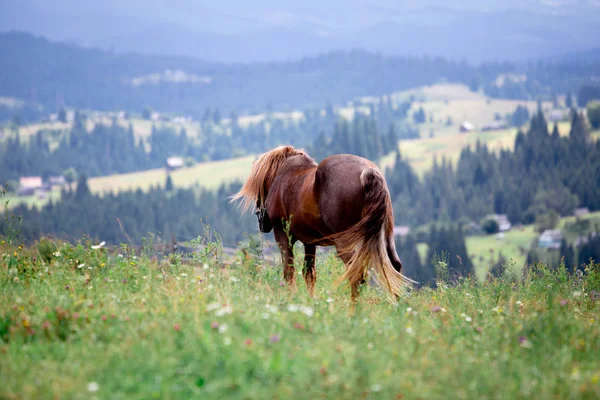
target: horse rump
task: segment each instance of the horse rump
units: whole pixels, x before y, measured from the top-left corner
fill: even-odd
[[[364,281],[366,273],[372,269],[375,273],[375,279],[376,283],[397,299],[413,281],[403,275],[395,269],[388,254],[388,238],[386,234],[386,228],[392,221],[393,217],[389,192],[383,176],[376,168],[366,168],[361,172],[360,179],[364,194],[363,208],[360,221],[348,229],[335,236],[335,241],[338,252],[346,264],[346,270],[340,281],[347,279],[352,289],[352,298],[356,297],[358,293],[358,286]]]

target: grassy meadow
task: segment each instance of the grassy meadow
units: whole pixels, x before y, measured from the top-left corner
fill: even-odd
[[[0,358],[0,398],[165,398],[236,398],[253,399],[276,398],[408,399],[461,398],[599,398],[600,394],[600,334],[599,315],[600,265],[593,265],[579,278],[562,270],[540,266],[518,282],[508,276],[480,284],[468,278],[453,286],[441,281],[438,289],[413,290],[393,304],[374,287],[365,287],[355,307],[350,304],[348,288],[334,285],[344,268],[334,256],[318,258],[316,297],[309,299],[300,273],[296,292],[283,285],[280,265],[272,265],[250,252],[225,264],[211,252],[194,253],[184,262],[178,255],[156,259],[148,249],[134,255],[125,245],[111,250],[85,241],[72,246],[46,240],[29,249],[0,242]]]

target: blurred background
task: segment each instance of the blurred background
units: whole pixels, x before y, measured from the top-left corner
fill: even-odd
[[[446,1],[306,1],[294,3],[268,0],[207,2],[186,0],[156,1],[0,0],[0,182],[3,186],[3,236],[16,229],[10,216],[21,216],[17,232],[30,243],[48,235],[73,242],[85,237],[113,244],[139,245],[150,234],[173,251],[204,232],[207,223],[230,250],[253,241],[258,229],[254,217],[240,215],[227,199],[240,185],[257,155],[283,143],[304,148],[318,161],[333,153],[353,153],[375,160],[385,172],[394,202],[397,246],[410,276],[424,282],[433,282],[432,257],[445,252],[453,269],[482,277],[509,267],[517,271],[538,259],[557,264],[562,257],[572,270],[600,254],[600,144],[600,2],[596,0]]]

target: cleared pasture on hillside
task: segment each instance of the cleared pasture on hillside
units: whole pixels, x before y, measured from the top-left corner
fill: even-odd
[[[229,183],[237,180],[241,181],[245,179],[256,156],[247,156],[239,158],[213,162],[199,163],[192,167],[186,167],[170,172],[174,187],[188,187],[196,185],[210,189],[215,189],[224,183]],[[168,172],[165,168],[160,168],[146,171],[124,174],[113,175],[104,177],[92,178],[88,181],[91,190],[95,192],[130,190],[142,189],[146,190],[153,186],[164,186]]]

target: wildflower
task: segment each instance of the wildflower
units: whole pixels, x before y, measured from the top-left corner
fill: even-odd
[[[185,277],[187,277],[187,273],[181,273],[180,276]]]
[[[573,293],[573,298],[577,298],[581,296],[582,295],[581,291],[576,291],[574,292]]]
[[[227,344],[227,346],[231,344],[232,340],[231,342],[231,338],[227,337],[224,337],[223,341],[226,346]]]
[[[252,340],[248,338],[248,340],[247,338],[244,342],[244,344],[247,346],[251,346],[252,344]]]
[[[174,324],[174,327],[175,331],[179,332],[181,329],[181,325],[179,324]]]
[[[463,317],[467,322],[471,322],[472,320],[472,318],[467,315],[463,313],[462,312],[461,317]]]
[[[270,337],[270,341],[273,343],[279,342],[281,338],[280,337],[279,335],[275,334]]]
[[[267,310],[268,311],[272,313],[277,313],[278,311],[277,307],[275,306],[273,306],[268,304],[265,306]]]
[[[371,387],[371,391],[376,392],[382,391],[381,390],[381,385],[379,384],[375,384]]]
[[[439,306],[435,306],[430,310],[433,312],[437,312],[441,311],[441,307]]]
[[[405,331],[407,332],[405,333],[412,334],[413,332],[413,330],[411,326],[407,326],[409,327],[406,327]]]
[[[99,386],[98,383],[94,382],[89,382],[87,387],[88,391],[94,393],[92,392],[97,392],[99,390]]]
[[[517,300],[516,305],[522,306],[524,304],[520,301],[518,301]]]
[[[105,267],[105,263],[101,263],[100,266],[101,267]]]
[[[280,286],[284,286],[285,284],[285,282],[284,281],[280,281],[279,285],[280,283]]]
[[[16,250],[13,254],[14,257],[17,257],[17,253]]]
[[[231,314],[233,310],[232,311],[232,307],[228,305],[225,306],[219,309],[215,312],[215,316],[222,316],[227,314]]]
[[[107,316],[106,315],[102,315],[101,319],[103,320],[101,321],[106,321],[107,320]]]
[[[296,312],[300,309],[299,308],[297,305],[293,304],[289,304],[287,308],[288,311],[291,312]]]
[[[560,302],[561,305],[564,306],[568,303],[568,300],[566,299],[562,299]]]
[[[311,307],[305,306],[300,306],[299,308],[300,312],[301,312],[308,316],[308,317],[312,317],[313,313],[314,315],[314,311]]]
[[[49,330],[51,325],[49,321],[44,321],[44,322],[41,326],[43,330]]]
[[[79,314],[76,312],[74,313],[73,314],[73,319],[77,319],[79,318]]]
[[[476,327],[475,329],[478,333],[482,333],[483,331],[484,330],[480,327]]]
[[[69,290],[69,286],[67,284],[65,287],[66,290]]]
[[[521,347],[527,348],[531,348],[532,346],[530,340],[529,342],[525,336],[520,336],[519,339],[519,343]]]
[[[100,244],[91,246],[91,249],[95,250],[100,249],[107,243],[104,241],[103,240]]]
[[[332,303],[334,300],[331,298],[329,298],[325,301],[328,303]]]
[[[235,282],[233,283],[239,282],[239,279],[233,276],[231,278],[230,276],[230,281]]]
[[[369,342],[367,346],[369,350],[373,349],[374,346],[373,343]]]
[[[77,268],[80,269],[86,266],[85,265],[84,263],[81,264],[77,265],[76,269]]]
[[[207,304],[206,311],[208,312],[213,311],[220,308],[221,307],[220,303],[212,303],[208,305]]]
[[[214,330],[218,329],[219,327],[219,323],[217,321],[213,321],[211,324],[211,328]]]
[[[121,258],[125,257],[123,255],[119,253],[117,256],[120,258]]]
[[[295,323],[295,326],[294,324],[295,329],[302,330],[304,329],[304,325],[299,323]]]
[[[22,321],[22,326],[26,328],[30,326],[30,321],[26,318],[25,317]]]
[[[320,374],[324,375],[328,372],[327,371],[326,367],[322,366],[320,369]]]
[[[205,269],[205,270],[209,269],[209,265],[206,263],[203,264],[203,269]]]
[[[225,324],[221,325],[218,328],[219,333],[223,333],[227,331],[228,326]]]

